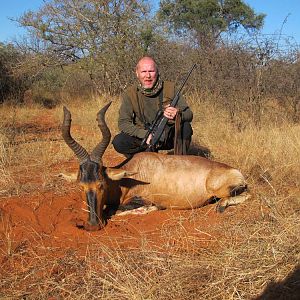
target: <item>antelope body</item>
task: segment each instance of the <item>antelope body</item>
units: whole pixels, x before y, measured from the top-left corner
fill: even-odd
[[[78,178],[83,190],[83,196],[87,201],[89,215],[85,226],[86,230],[95,230],[104,226],[105,222],[103,214],[103,207],[112,205],[127,204],[136,196],[142,198],[145,203],[156,205],[160,208],[187,209],[197,208],[206,205],[213,199],[220,199],[217,208],[221,213],[227,206],[245,201],[250,196],[246,193],[247,187],[244,177],[240,171],[225,164],[197,156],[179,155],[169,155],[147,152],[142,152],[135,155],[129,160],[124,161],[119,168],[105,168],[102,164],[102,157],[110,141],[110,132],[104,118],[110,103],[100,110],[97,116],[98,124],[102,133],[103,139],[90,154],[70,136],[71,117],[70,112],[64,107],[64,120],[62,131],[64,139],[79,159],[80,165]]]

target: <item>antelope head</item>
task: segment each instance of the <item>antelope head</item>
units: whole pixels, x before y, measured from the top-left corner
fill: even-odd
[[[71,121],[71,112],[65,107],[63,108],[64,116],[62,127],[62,135],[65,142],[75,154],[79,161],[80,166],[79,168],[78,179],[79,183],[82,188],[82,195],[83,199],[86,199],[88,211],[88,219],[84,226],[85,230],[97,230],[101,228],[105,225],[105,221],[103,217],[103,209],[107,196],[107,183],[105,179],[104,169],[102,161],[102,157],[109,144],[111,137],[110,131],[105,121],[105,114],[111,103],[111,102],[106,105],[98,112],[97,117],[98,125],[102,134],[102,139],[96,146],[90,154],[86,150],[86,149],[73,139],[70,133]]]

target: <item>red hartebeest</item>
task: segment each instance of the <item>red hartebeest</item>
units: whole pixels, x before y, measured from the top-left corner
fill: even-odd
[[[197,156],[184,155],[184,156],[169,155],[147,152],[139,153],[115,168],[107,168],[103,166],[102,157],[110,141],[111,136],[110,131],[105,121],[105,115],[110,103],[100,110],[97,115],[98,125],[102,134],[102,140],[90,154],[79,144],[73,139],[70,133],[71,121],[71,114],[64,106],[64,119],[62,127],[62,134],[65,141],[79,159],[80,164],[78,178],[83,191],[83,197],[87,200],[88,212],[88,219],[84,227],[88,230],[95,230],[103,227],[105,223],[103,212],[104,205],[108,206],[129,203],[134,197],[138,196],[146,203],[151,203],[161,208],[184,209],[198,208],[207,204],[213,199],[220,199],[217,206],[221,213],[227,206],[240,203],[246,200],[249,196],[246,192],[247,188],[244,177],[240,171],[225,164]]]

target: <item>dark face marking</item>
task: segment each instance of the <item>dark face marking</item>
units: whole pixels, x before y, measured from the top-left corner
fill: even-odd
[[[99,164],[95,162],[89,160],[80,165],[80,177],[79,179],[81,183],[91,183],[100,180],[100,171],[99,173],[100,168]]]
[[[105,202],[105,184],[103,176],[101,173],[101,167],[98,163],[88,160],[81,164],[80,167],[79,179],[82,190],[82,197],[86,200],[88,212],[88,226],[101,226],[104,222],[102,214],[104,202]]]
[[[99,221],[97,214],[97,200],[96,193],[93,191],[87,191],[86,194],[87,204],[89,212],[89,216],[88,220],[89,224],[94,226],[98,225]]]

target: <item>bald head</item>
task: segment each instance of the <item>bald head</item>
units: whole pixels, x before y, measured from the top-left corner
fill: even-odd
[[[136,74],[137,78],[143,87],[143,88],[150,89],[153,87],[156,82],[158,75],[158,69],[156,63],[153,58],[147,56],[142,58],[138,61],[136,68]]]
[[[140,67],[145,65],[146,64],[151,64],[155,66],[156,72],[158,68],[157,69],[157,65],[155,61],[152,57],[148,56],[144,56],[146,57],[142,57],[138,62],[136,68],[136,70],[140,68]]]

